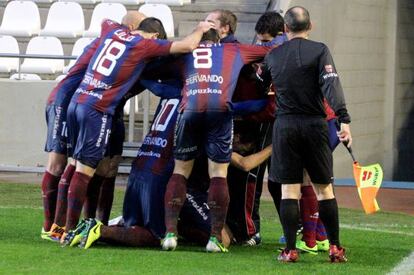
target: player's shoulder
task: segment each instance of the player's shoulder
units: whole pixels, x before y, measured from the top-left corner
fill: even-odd
[[[116,26],[120,25],[119,23],[113,20],[106,18],[104,19],[103,19],[101,24],[107,26]]]
[[[103,19],[101,25],[102,30],[107,31],[109,31],[117,28],[123,26],[117,22],[110,19]]]
[[[256,45],[247,44],[236,42],[233,43],[227,43],[223,44],[223,46],[226,50],[227,49],[240,52],[247,51],[249,51],[258,47],[261,47]]]

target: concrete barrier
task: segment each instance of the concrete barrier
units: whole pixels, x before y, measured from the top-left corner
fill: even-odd
[[[0,165],[31,166],[41,166],[45,164],[47,158],[43,150],[46,136],[45,107],[46,100],[51,90],[57,83],[53,81],[26,81],[8,80],[0,79],[0,108],[1,112],[0,119]]]

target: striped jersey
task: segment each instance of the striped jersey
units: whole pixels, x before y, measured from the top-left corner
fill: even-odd
[[[228,43],[222,44],[218,43],[216,44],[200,44],[198,48],[191,53],[184,56],[182,61],[184,81],[184,86],[182,92],[183,99],[180,107],[180,111],[186,110],[195,112],[216,111],[228,111],[231,106],[231,100],[241,68],[246,64],[262,59],[272,47],[269,46],[246,45],[235,43]]]
[[[71,98],[81,82],[91,59],[97,48],[101,39],[97,38],[84,48],[83,52],[78,58],[75,64],[69,71],[65,78],[61,80],[58,84],[52,91],[49,96],[47,100],[47,105],[54,105],[61,106],[66,108],[69,104]],[[127,28],[113,21],[109,20],[102,21],[101,30],[101,37],[107,33],[115,29],[122,28]]]
[[[137,157],[134,161],[133,165],[133,169],[137,169],[137,171],[145,171],[150,172],[156,175],[171,175],[174,167],[173,149],[174,133],[175,126],[178,114],[178,108],[180,100],[180,95],[179,97],[167,99],[168,98],[161,99],[156,111],[150,131],[143,140],[142,145],[138,151]]]
[[[89,106],[101,112],[114,114],[115,109],[124,96],[138,79],[149,59],[156,56],[168,55],[172,42],[166,40],[146,39],[139,35],[130,32],[121,28],[109,31],[105,36],[101,36],[101,42],[91,60],[81,83],[72,98],[72,102]]]
[[[151,81],[141,81],[143,85],[156,95],[161,97],[161,99],[154,116],[154,119],[149,132],[144,139],[132,166],[131,172],[137,173],[144,172],[150,172],[156,175],[163,175],[170,176],[174,167],[173,148],[175,127],[178,114],[178,108],[180,104],[181,97],[179,88],[172,85],[159,83]],[[198,165],[204,167],[197,159],[195,167],[190,180],[199,181],[203,178],[202,173],[203,169],[197,170]],[[249,111],[250,106],[238,106],[239,102],[234,104],[241,113]],[[195,173],[200,173],[200,175],[192,175]],[[149,178],[147,182],[151,182]],[[144,173],[147,177],[149,175]]]

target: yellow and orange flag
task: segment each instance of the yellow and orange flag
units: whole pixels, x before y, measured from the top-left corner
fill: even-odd
[[[366,214],[370,214],[374,213],[380,209],[377,202],[376,197],[382,182],[383,176],[383,170],[379,164],[375,164],[367,166],[361,166],[356,160],[353,165],[353,172],[357,187],[359,196]]]

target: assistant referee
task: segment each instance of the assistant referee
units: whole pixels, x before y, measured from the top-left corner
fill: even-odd
[[[308,11],[304,7],[297,6],[289,9],[285,15],[285,30],[289,41],[279,47],[274,49],[266,56],[263,69],[263,79],[271,79],[276,90],[276,119],[273,130],[273,145],[271,165],[269,173],[269,179],[282,184],[281,219],[287,243],[286,247],[278,257],[278,261],[293,262],[299,260],[295,245],[299,214],[298,202],[304,169],[308,171],[315,188],[319,203],[319,215],[326,228],[330,244],[330,258],[332,262],[346,262],[345,251],[341,246],[339,239],[339,223],[337,202],[333,192],[333,168],[332,153],[329,146],[328,131],[323,99],[326,98],[337,116],[340,123],[338,134],[340,141],[345,142],[350,146],[352,142],[349,124],[351,120],[346,108],[343,92],[329,48],[323,43],[308,40],[308,35],[312,27]]]

